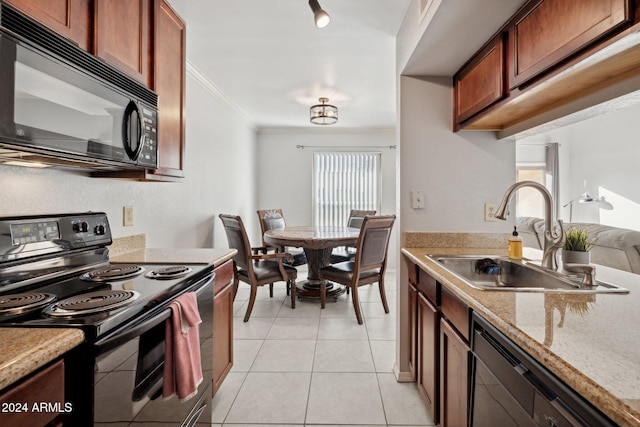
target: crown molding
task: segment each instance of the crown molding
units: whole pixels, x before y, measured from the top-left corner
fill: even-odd
[[[192,63],[187,58],[186,65],[186,70],[187,76],[193,80],[208,93],[222,103],[225,107],[239,118],[254,131],[258,130],[257,126],[241,108],[228,97],[214,84]]]

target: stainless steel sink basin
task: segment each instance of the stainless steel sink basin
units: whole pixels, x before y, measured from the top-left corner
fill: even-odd
[[[597,280],[595,286],[586,286],[581,283],[583,276],[575,274],[566,274],[548,270],[525,261],[513,261],[505,257],[474,255],[427,255],[432,259],[438,262],[473,288],[482,290],[521,291],[537,292],[544,291],[607,293],[628,293],[628,290],[619,286]],[[491,260],[489,272],[494,274],[479,272],[475,265],[478,261],[485,259]]]

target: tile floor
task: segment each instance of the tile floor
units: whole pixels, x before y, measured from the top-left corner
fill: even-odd
[[[395,272],[388,272],[386,279],[387,296],[391,312],[385,315],[376,285],[359,288],[365,323],[357,325],[350,295],[343,295],[335,302],[328,302],[324,311],[316,301],[298,301],[294,310],[290,309],[290,300],[285,296],[284,283],[275,284],[274,298],[269,298],[268,287],[259,288],[256,302],[249,322],[242,322],[249,293],[249,287],[242,282],[234,304],[234,367],[213,400],[213,427],[230,426],[379,426],[433,426],[414,383],[398,383],[392,371],[395,360],[395,319],[396,307]],[[299,268],[298,277],[306,278],[306,270]]]

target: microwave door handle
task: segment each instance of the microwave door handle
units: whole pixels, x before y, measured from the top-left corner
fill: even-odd
[[[128,157],[132,160],[136,161],[142,149],[144,141],[143,142],[142,121],[140,111],[134,101],[130,101],[125,110],[122,126],[122,134],[123,144]],[[131,120],[134,114],[135,112],[136,124],[136,133],[138,145],[134,151],[132,144],[133,142],[130,137],[131,135]]]

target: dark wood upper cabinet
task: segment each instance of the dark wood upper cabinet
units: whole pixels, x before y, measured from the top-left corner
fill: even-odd
[[[185,139],[186,61],[186,26],[184,22],[165,0],[156,1],[155,62],[155,90],[159,96],[158,170],[152,173],[158,176],[173,177],[180,178],[184,176]]]
[[[479,52],[454,76],[455,100],[455,123],[460,123],[464,121],[505,96],[506,92],[505,73],[505,46],[503,34],[501,33],[493,39]]]
[[[15,7],[35,20],[70,40],[81,48],[87,51],[92,51],[92,4],[93,0],[4,0],[9,4]]]
[[[569,57],[614,29],[630,21],[629,0],[539,0],[531,2],[515,16],[509,28],[508,47],[510,56],[509,73],[510,88],[518,87],[565,59]]]
[[[150,7],[151,0],[95,0],[95,54],[106,61],[149,87],[153,87],[153,76],[151,64],[152,59],[152,41],[153,17]]]

